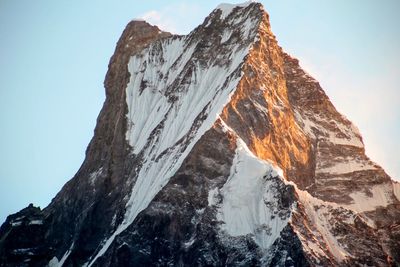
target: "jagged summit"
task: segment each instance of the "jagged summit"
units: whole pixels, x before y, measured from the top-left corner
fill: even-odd
[[[250,0],[252,1],[247,1],[243,3],[239,4],[234,4],[224,3],[220,4],[215,8],[221,10],[222,14],[221,15],[221,19],[223,19],[227,17],[232,11],[233,9],[238,8],[245,8],[249,6],[250,4],[255,3],[258,1]]]
[[[397,265],[400,261],[400,216],[399,185],[366,156],[361,136],[355,126],[337,111],[316,80],[301,69],[298,60],[283,52],[270,28],[268,16],[260,3],[247,2],[239,5],[219,5],[204,21],[188,35],[171,35],[143,21],[131,21],[123,32],[110,61],[105,81],[106,100],[97,122],[94,136],[88,147],[85,160],[77,173],[44,210],[29,207],[9,217],[0,230],[0,266],[169,266],[317,266]]]

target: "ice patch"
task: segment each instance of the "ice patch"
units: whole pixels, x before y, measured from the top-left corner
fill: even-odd
[[[237,136],[237,145],[236,154],[231,169],[231,173],[227,181],[220,191],[223,199],[217,214],[217,219],[224,222],[220,228],[232,236],[242,236],[250,234],[254,237],[255,242],[263,249],[268,249],[280,235],[280,233],[287,224],[291,216],[278,216],[276,208],[267,205],[267,203],[276,203],[276,196],[277,192],[274,192],[274,179],[282,179],[277,175],[281,174],[281,170],[275,169],[271,163],[262,160],[256,157],[249,149],[242,139]],[[226,124],[223,124],[226,128]]]

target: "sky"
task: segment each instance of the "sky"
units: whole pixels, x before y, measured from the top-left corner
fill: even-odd
[[[182,34],[187,33],[199,24],[221,2],[210,0],[185,1],[137,0],[56,1],[50,0],[0,0],[0,146],[2,150],[0,157],[0,225],[8,214],[14,213],[32,203],[44,208],[62,187],[77,171],[83,161],[86,148],[92,136],[97,117],[105,98],[103,83],[109,59],[113,53],[117,41],[127,23],[133,18],[143,18],[164,30]],[[400,133],[400,1],[395,0],[339,0],[331,1],[309,0],[266,0],[261,2],[269,13],[273,31],[284,50],[299,59],[302,67],[318,80],[336,107],[358,126],[364,138],[367,154],[371,159],[381,165],[393,179],[400,180],[400,144],[398,140]]]

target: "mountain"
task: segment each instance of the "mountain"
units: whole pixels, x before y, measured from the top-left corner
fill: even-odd
[[[8,217],[0,229],[0,266],[396,266],[400,265],[400,186],[366,156],[362,138],[356,127],[337,111],[316,80],[300,68],[298,60],[284,52],[271,31],[268,16],[260,3],[248,2],[240,5],[221,4],[190,34],[183,36],[169,34],[143,21],[132,21],[126,27],[111,58],[105,80],[106,100],[98,118],[93,138],[87,148],[85,160],[76,174],[62,189],[44,210],[32,205]]]

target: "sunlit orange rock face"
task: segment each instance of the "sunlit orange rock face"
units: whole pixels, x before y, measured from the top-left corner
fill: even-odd
[[[270,29],[268,16],[265,12],[259,27],[259,39],[254,45],[248,56],[243,69],[244,75],[237,88],[229,104],[225,107],[221,116],[223,120],[239,134],[255,155],[262,159],[270,161],[282,168],[287,179],[296,182],[300,188],[304,188],[311,184],[314,168],[314,162],[311,143],[309,139],[297,125],[291,105],[289,101],[284,71],[284,59],[282,55],[282,51]]]
[[[310,259],[319,259],[314,262],[326,266],[339,265],[375,264],[380,265],[393,264],[400,256],[396,249],[399,245],[400,218],[399,201],[395,196],[396,186],[383,169],[367,157],[361,135],[356,127],[344,116],[338,112],[318,83],[300,67],[298,60],[285,53],[278,44],[270,28],[268,16],[265,12],[259,26],[258,37],[243,65],[243,76],[228,105],[226,105],[220,117],[231,128],[236,132],[258,158],[271,162],[282,169],[286,180],[294,182],[300,191],[296,191],[297,209],[292,215],[290,225],[303,244],[303,248]]]
[[[298,188],[307,190],[311,194],[324,200],[346,204],[350,204],[354,200],[348,195],[355,190],[369,194],[371,186],[380,185],[392,187],[392,183],[390,178],[381,167],[371,161],[365,154],[365,150],[361,135],[356,127],[346,118],[338,112],[318,83],[300,67],[298,60],[286,54],[278,44],[271,30],[267,13],[263,12],[263,16],[258,27],[258,36],[251,49],[243,65],[243,76],[229,102],[225,107],[221,115],[222,119],[241,136],[253,153],[260,158],[272,162],[283,170],[286,179],[295,182]],[[389,192],[395,200],[393,192]]]

